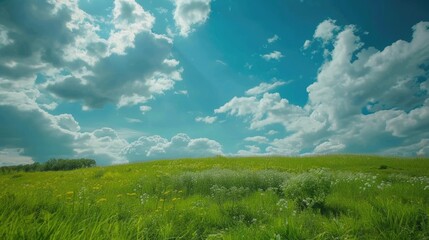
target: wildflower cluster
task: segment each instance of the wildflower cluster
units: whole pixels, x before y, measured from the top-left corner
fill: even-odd
[[[332,175],[323,169],[313,169],[308,172],[297,175],[284,184],[283,189],[285,196],[286,196],[294,200],[301,209],[319,207],[323,206],[327,195],[330,193],[331,189]]]

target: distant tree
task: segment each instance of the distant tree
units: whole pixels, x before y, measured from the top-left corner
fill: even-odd
[[[82,168],[92,167],[96,166],[96,161],[92,159],[87,159],[81,158],[83,159],[51,159],[44,163],[36,163],[24,165],[12,166],[8,166],[0,167],[0,173],[6,173],[23,171],[27,172],[42,171],[51,171],[72,170]]]

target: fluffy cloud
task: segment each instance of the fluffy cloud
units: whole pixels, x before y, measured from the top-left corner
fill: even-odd
[[[305,114],[305,111],[299,107],[289,104],[288,100],[282,99],[278,93],[266,93],[262,95],[246,97],[235,97],[219,108],[215,110],[215,113],[228,113],[229,115],[241,117],[250,117],[246,120],[250,121],[250,129],[260,129],[268,125],[275,124],[281,124],[285,125],[292,124],[297,117]]]
[[[115,30],[111,34],[109,38],[110,50],[114,53],[121,54],[125,54],[125,49],[129,47],[134,47],[134,41],[136,34],[137,34],[143,31],[148,32],[152,29],[155,19],[153,15],[143,9],[143,7],[133,0],[115,0],[114,4],[113,13],[113,23]]]
[[[139,108],[142,113],[143,114],[144,114],[149,111],[153,109],[149,106],[142,105],[144,106],[140,106]]]
[[[276,81],[272,83],[264,83],[264,82],[257,86],[246,91],[246,95],[251,95],[249,96],[262,94],[270,91],[280,86],[282,86],[286,84],[286,82],[280,81]]]
[[[17,165],[21,165],[34,163],[30,157],[23,156],[21,155],[23,150],[24,149],[11,148],[7,148],[5,149],[0,150],[0,156],[2,159],[2,161],[0,161],[0,167],[4,166]]]
[[[35,100],[38,96],[38,92],[28,91],[14,92],[16,91],[5,90],[0,88],[0,131],[2,135],[0,139],[0,150],[11,149],[20,149],[20,155],[30,157],[35,161],[45,161],[54,157],[70,156],[75,154],[73,147],[76,137],[76,132],[80,130],[79,126],[72,116],[68,114],[52,115],[39,107]]]
[[[267,42],[270,43],[270,44],[275,42],[279,40],[280,39],[276,34],[272,37],[267,39]]]
[[[115,0],[112,12],[112,18],[102,23],[111,27],[111,31],[107,39],[101,38],[98,34],[100,28],[98,20],[79,9],[77,1],[68,1],[26,2],[6,1],[0,7],[1,12],[9,12],[0,16],[0,36],[1,41],[0,56],[0,77],[3,83],[7,83],[15,88],[37,87],[42,90],[41,94],[47,96],[51,93],[55,96],[62,99],[82,102],[85,109],[101,107],[108,103],[113,103],[119,107],[145,103],[156,95],[172,89],[176,81],[180,81],[182,69],[178,66],[179,62],[171,57],[172,40],[164,36],[153,33],[152,29],[155,19],[149,12],[133,0]],[[45,82],[35,84],[37,74],[42,75]],[[45,105],[48,109],[55,105],[50,103]]]
[[[260,147],[253,145],[246,145],[245,148],[245,150],[239,150],[236,155],[241,156],[251,156],[264,155],[260,153],[262,152],[261,151]]]
[[[121,151],[128,146],[128,142],[126,140],[119,137],[116,131],[110,128],[102,128],[89,132],[85,132],[77,134],[76,141],[74,147],[76,152],[75,156],[93,158],[97,160],[97,164],[102,165],[116,164],[121,163],[125,163],[129,161],[125,157],[121,155]]]
[[[217,119],[217,117],[213,116],[208,116],[204,117],[199,117],[195,118],[195,121],[198,122],[203,122],[209,124],[210,124],[214,123]]]
[[[52,77],[45,85],[48,91],[61,98],[74,101],[83,101],[84,108],[99,108],[108,103],[113,103],[120,107],[145,103],[156,95],[172,89],[177,81],[181,80],[182,69],[176,67],[180,63],[171,57],[172,40],[164,36],[155,34],[151,31],[154,21],[154,17],[133,0],[117,0],[114,4],[112,23],[114,27],[107,42],[107,53],[99,57],[97,61],[91,66],[85,66],[85,71],[64,73]]]
[[[77,101],[83,104],[84,109],[97,108],[111,102],[119,107],[130,105],[139,105],[142,112],[149,111],[150,107],[142,105],[150,99],[173,88],[176,81],[180,81],[182,70],[171,52],[172,42],[171,38],[151,32],[156,18],[134,0],[115,0],[111,17],[104,19],[97,19],[79,9],[78,1],[19,1],[5,0],[0,5],[0,15],[0,117],[0,154],[4,165],[3,158],[14,159],[16,163],[34,161],[42,162],[54,157],[88,157],[95,158],[99,164],[123,163],[129,161],[122,153],[130,145],[127,140],[119,136],[115,130],[110,128],[103,128],[90,131],[82,131],[80,125],[71,114],[56,114],[49,113],[65,100]],[[221,153],[221,145],[210,139],[190,139],[178,135],[165,150],[176,149],[183,155],[194,154],[201,156]],[[191,25],[200,23],[208,17],[193,18],[196,9],[201,9],[199,4],[191,4],[187,1],[178,1],[179,12],[184,14],[182,20]],[[104,31],[110,28],[109,35],[102,38],[98,35],[101,30],[99,24],[103,24]],[[178,147],[180,137],[187,139],[186,146],[182,148]],[[126,119],[132,122],[140,122],[135,119]]]
[[[326,19],[328,20],[325,20],[318,25],[315,32],[313,36],[316,39],[321,39],[325,45],[327,43],[334,37],[335,32],[339,30],[339,27],[334,23],[337,21],[330,19]]]
[[[216,141],[205,138],[201,138],[191,139],[188,135],[181,133],[173,137],[169,140],[156,135],[154,136],[147,136],[141,137],[136,141],[131,143],[123,150],[122,154],[130,161],[138,161],[154,159],[170,158],[198,157],[219,155],[223,154],[221,145]]]
[[[43,162],[51,158],[65,157],[63,158],[79,157],[94,158],[100,166],[138,160],[183,157],[197,157],[210,156],[222,154],[222,148],[218,142],[205,138],[192,139],[184,134],[178,134],[169,141],[159,136],[143,137],[131,143],[120,137],[115,129],[103,128],[88,132],[82,132],[78,122],[69,114],[53,115],[40,108],[35,101],[38,94],[31,92],[13,92],[0,90],[0,97],[0,130],[2,136],[0,140],[0,165],[27,163],[32,161]]]
[[[275,60],[279,61],[280,59],[284,57],[280,51],[273,51],[273,52],[266,54],[260,56],[267,61],[271,60]]]
[[[252,137],[248,137],[243,140],[253,142],[260,143],[264,143],[268,142],[268,139],[266,137],[262,136],[256,136]]]
[[[413,36],[410,42],[399,40],[380,51],[371,47],[362,50],[363,44],[357,34],[356,26],[337,27],[334,20],[326,20],[317,27],[314,37],[322,39],[322,47],[331,49],[330,54],[318,71],[317,80],[307,88],[309,99],[307,104],[303,107],[292,105],[275,93],[266,93],[262,96],[235,97],[223,106],[215,110],[216,113],[227,113],[234,116],[243,117],[249,122],[251,129],[259,129],[272,124],[282,124],[286,131],[286,137],[273,140],[266,149],[266,153],[294,155],[312,153],[346,152],[361,153],[374,153],[410,155],[427,155],[427,148],[424,144],[429,140],[429,125],[426,120],[429,116],[429,102],[427,84],[429,57],[429,22],[420,22],[413,27]]]
[[[9,80],[14,80],[27,81],[32,85],[34,80],[33,77],[37,72],[46,71],[54,67],[58,67],[71,61],[76,60],[76,64],[70,64],[70,68],[74,69],[83,62],[93,62],[93,55],[97,55],[98,48],[102,48],[103,42],[93,34],[96,28],[93,24],[92,19],[82,11],[77,8],[77,3],[72,1],[66,3],[54,2],[14,1],[8,0],[1,3],[0,8],[0,12],[8,14],[1,14],[0,19],[0,33],[2,45],[0,49],[0,77]],[[85,53],[81,52],[82,48],[86,48]],[[72,54],[70,49],[75,49]],[[83,39],[78,36],[85,36]]]
[[[176,7],[174,11],[174,18],[176,25],[179,29],[181,36],[186,37],[193,31],[193,25],[199,25],[204,24],[207,20],[211,11],[210,6],[211,0],[175,0]]]

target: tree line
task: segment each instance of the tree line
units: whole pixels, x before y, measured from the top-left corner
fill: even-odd
[[[21,165],[13,166],[6,166],[0,167],[0,172],[4,173],[25,171],[24,172],[48,171],[56,171],[71,170],[75,169],[92,167],[96,166],[96,161],[92,159],[85,159],[51,159],[44,163],[40,163],[36,162],[32,164]]]

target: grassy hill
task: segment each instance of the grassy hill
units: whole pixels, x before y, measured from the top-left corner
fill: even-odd
[[[429,159],[339,155],[295,158],[275,157],[187,159],[160,161],[55,172],[13,173],[0,175],[0,239],[429,239]]]

